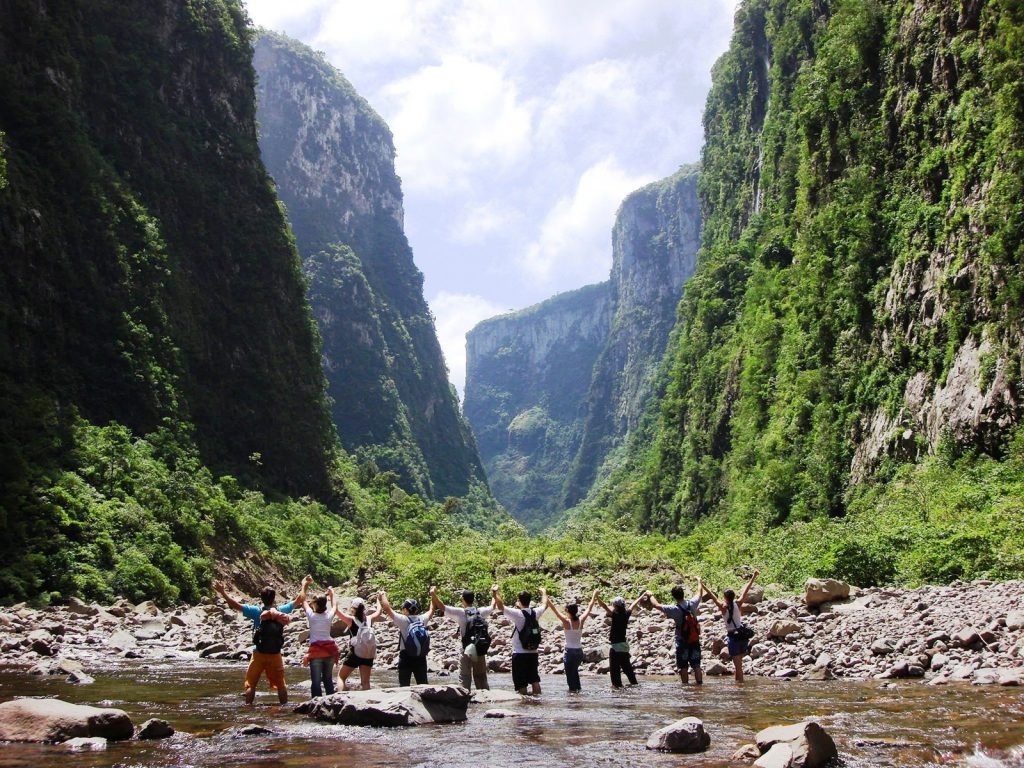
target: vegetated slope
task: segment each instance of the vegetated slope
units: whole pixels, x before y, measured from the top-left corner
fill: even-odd
[[[403,231],[402,191],[394,167],[395,150],[389,128],[337,70],[311,49],[280,34],[263,33],[257,42],[255,58],[261,151],[286,207],[310,283],[310,302],[323,339],[323,358],[333,417],[344,447],[383,470],[396,472],[404,489],[434,498],[463,497],[473,489],[486,493],[486,483],[472,434],[460,414],[457,396],[447,381],[447,373],[430,312],[423,296],[423,281]]]
[[[551,523],[586,495],[595,480],[621,459],[619,449],[639,421],[652,391],[654,374],[666,346],[684,283],[694,269],[700,234],[700,214],[696,195],[697,167],[685,166],[672,176],[631,193],[619,208],[613,231],[613,262],[610,281],[562,294],[523,311],[484,321],[468,333],[465,413],[474,429],[494,494],[516,518],[535,531]]]
[[[1021,444],[1011,442],[1021,416],[1024,283],[1024,8],[1012,2],[746,0],[738,10],[732,46],[716,65],[705,114],[706,139],[700,188],[706,222],[697,272],[687,285],[666,362],[659,414],[632,450],[630,468],[606,486],[598,504],[647,528],[682,533],[704,518],[760,534],[776,525],[863,513],[858,529],[829,567],[840,570],[869,562],[863,578],[893,578],[901,552],[914,552],[904,564],[919,578],[945,579],[972,573],[1012,573],[1021,567],[1019,505],[1007,492],[1019,484]],[[823,536],[816,544],[823,553],[837,543]]]
[[[195,511],[203,502],[197,473],[232,472],[251,486],[338,502],[327,468],[336,443],[325,406],[316,332],[306,303],[299,261],[257,146],[249,29],[239,2],[82,2],[9,0],[0,4],[0,131],[3,135],[0,203],[0,463],[3,530],[0,595],[24,595],[46,590],[106,589],[112,571],[161,563],[166,573],[181,565],[179,545],[192,546],[215,528]],[[131,496],[149,480],[131,462],[131,443],[144,435],[176,474],[147,498]],[[85,455],[101,445],[109,454],[99,478],[74,475]],[[115,484],[117,501],[99,495],[90,480]],[[112,432],[96,440],[88,425],[109,425]],[[177,580],[196,586],[197,570]]]

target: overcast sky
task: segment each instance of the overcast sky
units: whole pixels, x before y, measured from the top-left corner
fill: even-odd
[[[611,229],[618,206],[628,193],[699,158],[702,136],[701,120],[712,64],[727,47],[736,0],[273,0],[244,0],[255,24],[286,33],[323,52],[389,125],[394,135],[405,204],[405,229],[421,272],[452,381],[462,393],[465,373],[465,333],[482,319],[539,302],[557,293],[608,279],[611,262]]]

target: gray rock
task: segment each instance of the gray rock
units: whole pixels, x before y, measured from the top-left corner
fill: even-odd
[[[732,665],[727,666],[720,662],[714,662],[704,670],[704,674],[710,676],[725,676],[733,674],[734,672]]]
[[[758,747],[765,754],[776,745],[787,745],[792,753],[791,761],[785,764],[798,768],[818,768],[837,758],[838,752],[834,742],[827,732],[817,723],[812,721],[805,721],[794,725],[770,727],[759,732],[755,738]]]
[[[735,751],[731,757],[731,762],[750,762],[758,759],[760,755],[760,751],[755,744],[745,744]]]
[[[1010,630],[1015,630],[1024,629],[1024,610],[1013,610],[1008,613],[1005,620],[1006,628]]]
[[[243,726],[237,726],[227,729],[220,734],[220,736],[230,738],[247,738],[273,735],[274,731],[264,726],[253,724]]]
[[[850,588],[847,583],[831,579],[808,579],[804,586],[804,601],[808,607],[814,607],[837,600],[848,598],[850,594]]]
[[[775,621],[767,634],[769,638],[777,638],[782,639],[787,637],[792,634],[803,632],[803,625],[794,621]]]
[[[74,751],[103,751],[107,749],[108,743],[107,739],[100,737],[76,737],[62,742],[61,746]]]
[[[318,720],[348,725],[360,725],[394,727],[465,721],[467,708],[470,700],[470,692],[460,686],[415,685],[410,687],[378,689],[338,693],[304,702],[294,709],[296,713],[308,715]]]
[[[981,643],[981,638],[978,630],[972,627],[964,627],[955,633],[951,639],[951,643],[953,647],[968,648]]]
[[[111,634],[107,640],[107,644],[116,649],[122,651],[131,650],[137,648],[138,643],[135,637],[130,633],[124,630],[118,630]]]
[[[709,747],[711,739],[704,729],[703,722],[697,717],[687,717],[656,731],[650,735],[646,743],[647,749],[680,753],[696,753],[705,751]]]
[[[488,709],[484,714],[484,718],[493,718],[495,719],[521,717],[524,713],[516,712],[511,710],[494,708],[496,709]]]
[[[894,646],[891,640],[887,638],[879,638],[871,644],[870,650],[873,655],[880,656],[887,655],[893,653],[895,650]]]
[[[520,694],[510,691],[502,689],[475,689],[472,693],[470,704],[500,704],[523,703],[525,698]]]
[[[200,653],[200,658],[208,658],[213,656],[216,654],[222,654],[231,653],[231,649],[224,643],[216,643],[206,646]]]
[[[77,615],[86,616],[96,616],[99,612],[99,608],[95,606],[89,605],[74,597],[69,600],[67,607],[68,611]]]
[[[76,705],[56,699],[18,699],[0,704],[0,741],[43,742],[63,742],[74,737],[101,737],[111,740],[130,739],[134,732],[134,727],[128,715],[122,710]]]
[[[138,604],[131,610],[136,614],[151,616],[157,616],[161,615],[161,611],[154,601],[150,600]]]
[[[83,685],[87,685],[95,683],[95,679],[83,671],[75,671],[77,672],[72,672],[66,677],[65,682],[72,684]]]
[[[755,768],[789,768],[794,765],[794,756],[792,748],[789,744],[779,743],[774,745],[764,754],[759,757],[754,763]]]
[[[147,721],[140,726],[137,734],[137,738],[145,740],[152,740],[168,738],[174,735],[175,729],[165,720],[154,718]]]

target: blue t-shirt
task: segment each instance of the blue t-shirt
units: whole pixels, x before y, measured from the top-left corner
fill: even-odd
[[[268,607],[256,605],[243,605],[241,609],[244,616],[253,621],[254,629],[259,628],[261,623],[260,617],[262,613]],[[275,608],[282,613],[289,614],[294,610],[294,601],[290,601]]]
[[[677,639],[682,629],[684,617],[687,612],[692,614],[696,620],[698,614],[697,613],[701,600],[700,596],[696,596],[690,600],[670,606],[662,605],[661,609],[664,615],[674,620],[676,627],[676,631]]]

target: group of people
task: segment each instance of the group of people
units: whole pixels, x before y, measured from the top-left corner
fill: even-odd
[[[304,608],[309,628],[309,646],[304,661],[310,668],[312,697],[349,689],[349,677],[358,669],[360,689],[368,690],[377,647],[373,623],[385,614],[399,631],[398,677],[400,686],[427,683],[427,661],[430,639],[426,625],[436,610],[457,623],[461,640],[460,683],[465,688],[489,689],[486,655],[491,643],[487,618],[497,610],[513,623],[511,669],[513,687],[520,693],[541,694],[538,658],[541,636],[540,617],[549,608],[561,623],[564,636],[564,672],[570,693],[582,690],[579,671],[584,660],[583,627],[597,605],[609,620],[609,671],[612,687],[623,687],[623,674],[630,685],[638,685],[628,642],[628,623],[641,605],[660,612],[675,624],[675,667],[683,685],[688,684],[691,669],[697,686],[703,682],[700,630],[698,608],[705,596],[717,606],[726,624],[726,647],[734,664],[736,681],[743,681],[743,657],[747,654],[752,631],[744,624],[740,608],[759,572],[755,570],[738,597],[732,589],[725,590],[721,599],[698,578],[695,595],[688,599],[683,585],[672,587],[670,604],[661,604],[650,591],[641,592],[628,607],[625,597],[615,597],[608,606],[595,589],[583,612],[575,601],[559,609],[542,587],[535,607],[530,591],[519,592],[514,605],[505,605],[497,585],[492,586],[490,605],[480,606],[472,589],[461,592],[461,606],[444,605],[433,585],[429,589],[430,605],[422,614],[417,599],[406,599],[396,612],[384,591],[377,592],[378,606],[371,614],[363,598],[353,598],[347,611],[337,605],[333,588],[310,600],[307,593],[314,580],[307,575],[295,600],[275,606],[276,591],[267,586],[260,594],[261,604],[243,604],[230,597],[220,581],[212,585],[228,604],[254,623],[254,647],[245,678],[245,703],[253,703],[258,680],[265,674],[283,705],[288,699],[282,655],[284,629],[296,607]],[[331,632],[335,617],[343,623],[348,637],[344,657]],[[340,663],[336,687],[333,669]]]

